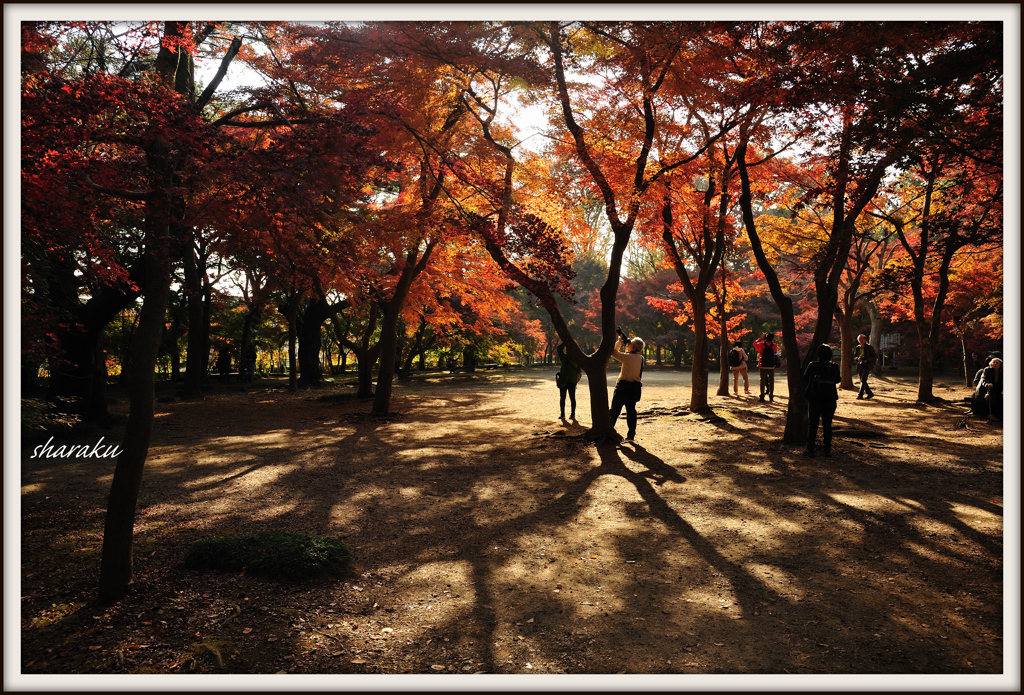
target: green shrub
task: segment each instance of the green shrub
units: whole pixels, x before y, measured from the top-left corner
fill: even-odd
[[[306,535],[292,532],[264,531],[250,534],[210,538],[194,542],[185,553],[184,562],[187,568],[199,571],[216,570],[238,572],[244,570],[248,573],[276,579],[299,580],[341,573],[351,558],[351,553],[345,544],[337,539]]]

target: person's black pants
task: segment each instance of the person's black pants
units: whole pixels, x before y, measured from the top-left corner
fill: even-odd
[[[567,392],[569,396],[571,405],[571,417],[575,417],[576,403],[576,384],[560,388],[560,409],[561,417],[565,417],[565,403]]]
[[[837,401],[828,400],[819,402],[808,400],[809,408],[807,445],[808,451],[813,451],[818,427],[820,419],[823,432],[823,446],[826,451],[831,450],[832,434],[832,422],[837,406]]]
[[[868,384],[868,378],[870,374],[870,369],[865,365],[858,365],[858,374],[860,381],[860,389],[858,399],[866,397],[873,397],[873,393]]]
[[[635,435],[637,420],[635,389],[635,382],[621,382],[616,384],[613,394],[610,411],[611,425],[614,426],[624,406],[626,413],[626,419],[628,431],[626,439],[632,439]]]
[[[760,394],[761,397],[767,395],[773,399],[774,393],[774,369],[759,368]]]

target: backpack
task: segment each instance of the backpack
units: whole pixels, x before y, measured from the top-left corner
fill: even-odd
[[[840,378],[837,373],[839,367],[830,362],[823,372],[820,370],[811,377],[805,390],[805,396],[808,400],[817,401],[838,401],[838,386]]]
[[[763,367],[768,368],[778,366],[780,365],[776,363],[776,357],[774,352],[775,344],[773,343],[765,342],[761,352],[761,361],[760,363]]]
[[[739,351],[739,349],[734,347],[729,351],[728,356],[728,363],[730,367],[738,367],[741,365],[742,361]]]

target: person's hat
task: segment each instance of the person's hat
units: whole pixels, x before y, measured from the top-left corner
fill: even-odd
[[[989,357],[1000,358],[1001,360],[1001,352],[997,351],[990,351],[988,354]]]

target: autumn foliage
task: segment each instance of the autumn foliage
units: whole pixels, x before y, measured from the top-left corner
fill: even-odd
[[[169,143],[169,264],[177,279],[171,303],[188,314],[167,322],[174,343],[188,336],[189,369],[206,370],[212,341],[269,347],[288,335],[294,384],[323,383],[323,352],[332,344],[358,362],[363,397],[375,397],[374,412],[388,413],[393,370],[469,350],[526,361],[549,359],[562,341],[594,377],[603,369],[618,322],[647,334],[651,350],[685,357],[695,375],[690,407],[707,408],[708,370],[723,361],[726,346],[772,329],[784,336],[788,363],[802,365],[820,342],[841,343],[845,359],[853,332],[917,334],[923,400],[931,399],[931,365],[954,361],[1001,339],[1002,35],[997,24],[982,22],[396,22],[349,23],[139,22],[116,28],[105,22],[27,23],[22,27],[22,241],[23,363],[32,373],[106,374],[103,336],[111,320],[145,297],[146,206],[154,191],[153,141]],[[245,337],[229,335],[218,306],[244,313]],[[250,85],[227,90],[220,81],[244,65]],[[228,287],[242,276],[247,290],[241,300]],[[527,128],[522,108],[542,115]],[[220,70],[197,73],[201,59]]]

